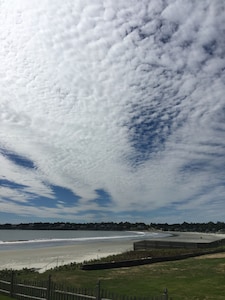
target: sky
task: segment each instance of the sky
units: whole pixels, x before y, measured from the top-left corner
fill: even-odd
[[[221,0],[83,0],[53,0],[1,0],[0,6],[0,223],[55,222],[121,222],[170,223],[224,221],[225,201],[225,2]]]

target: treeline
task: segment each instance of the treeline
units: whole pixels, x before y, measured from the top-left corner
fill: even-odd
[[[169,231],[174,231],[191,232],[195,232],[212,233],[216,233],[216,232],[220,233],[224,233],[225,231],[225,223],[223,222],[219,222],[213,223],[215,222],[201,223],[190,223],[184,222],[181,224],[169,224],[165,223],[161,224],[151,224],[152,228],[154,228],[158,230]]]
[[[196,232],[214,233],[216,232],[225,233],[225,223],[221,222],[195,223],[191,223],[183,222],[182,224],[154,223],[146,224],[141,222],[137,223],[123,222],[118,223],[112,222],[90,223],[81,223],[59,222],[52,223],[44,222],[39,222],[35,223],[31,223],[9,224],[0,224],[0,229],[9,229],[44,230],[104,230],[111,231],[113,230],[118,231],[127,230],[131,230],[135,231],[142,230],[149,231],[147,230],[173,231]]]
[[[90,223],[72,223],[66,222],[47,223],[40,222],[36,223],[31,223],[9,224],[0,224],[0,229],[16,229],[37,230],[101,230],[101,231],[105,230],[110,231],[134,230],[149,230],[151,226],[144,224],[146,223],[134,223],[124,222],[116,223],[112,222]]]

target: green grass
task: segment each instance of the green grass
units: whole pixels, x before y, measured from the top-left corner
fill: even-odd
[[[12,300],[13,298],[3,295],[0,295],[0,300]]]
[[[170,262],[166,262],[140,266],[136,267],[102,270],[87,271],[81,270],[74,264],[60,268],[48,271],[42,274],[21,272],[18,276],[25,279],[34,280],[46,280],[51,273],[53,281],[68,286],[90,288],[94,288],[100,279],[102,288],[120,295],[124,295],[141,297],[148,296],[157,296],[163,293],[164,288],[168,288],[169,296],[174,300],[220,300],[225,299],[225,258],[204,258],[191,258],[184,260]]]

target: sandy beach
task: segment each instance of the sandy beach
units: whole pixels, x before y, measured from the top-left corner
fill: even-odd
[[[94,242],[89,243],[72,245],[53,247],[49,247],[36,249],[4,250],[0,250],[0,269],[12,269],[33,268],[37,269],[39,272],[43,272],[48,269],[74,262],[81,262],[108,256],[109,255],[122,253],[133,249],[133,241],[129,240],[116,240],[112,241]],[[171,236],[162,238],[171,241],[200,242],[211,242],[220,239],[225,238],[225,234],[212,234],[181,232],[171,232]],[[154,238],[150,240],[163,240],[160,238]]]
[[[38,269],[39,272],[43,272],[48,269],[53,268],[57,266],[68,264],[74,262],[81,262],[108,256],[114,254],[118,254],[123,252],[128,251],[133,249],[133,242],[129,241],[123,241],[119,240],[121,241],[102,242],[81,244],[36,249],[27,249],[0,251],[0,269],[14,269],[33,268]]]
[[[178,242],[183,242],[204,243],[208,243],[213,242],[217,240],[223,239],[225,238],[225,234],[208,233],[190,232],[175,232],[177,231],[171,232],[168,231],[164,233],[168,233],[171,235],[167,237],[166,238],[167,241]],[[154,240],[162,240],[162,238],[157,238],[155,239],[151,239]]]

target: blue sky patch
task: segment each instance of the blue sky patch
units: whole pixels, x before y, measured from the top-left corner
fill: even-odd
[[[95,191],[98,195],[98,197],[94,199],[94,202],[98,204],[99,207],[105,207],[109,206],[112,202],[112,199],[109,193],[103,189],[96,189]]]
[[[30,169],[34,169],[35,167],[35,166],[34,162],[24,156],[22,156],[12,152],[6,150],[0,149],[0,151],[3,155],[4,156],[9,160],[15,164],[21,167],[27,168]]]
[[[29,205],[33,206],[33,205],[37,206],[36,205],[44,207],[48,207],[55,208],[59,205],[61,204],[65,207],[71,207],[75,206],[78,202],[80,198],[80,197],[76,195],[71,191],[65,188],[59,186],[55,186],[54,185],[50,186],[54,193],[54,199],[45,197],[39,197],[37,198],[35,197],[29,201]]]
[[[65,206],[72,206],[78,202],[81,198],[82,197],[78,196],[72,192],[72,191],[68,189],[63,187],[57,186],[52,185],[51,188],[53,191],[58,201],[63,201],[65,204]]]
[[[163,118],[163,117],[166,112],[161,111],[161,113],[158,112],[156,117],[155,115],[156,111],[152,108],[138,109],[139,110],[134,117],[131,118],[129,126],[130,136],[130,141],[132,145],[136,152],[135,157],[131,158],[137,163],[145,161],[149,159],[151,155],[163,149],[165,143],[167,139],[171,132],[172,119],[167,120]]]
[[[7,187],[11,189],[22,189],[26,187],[26,185],[18,184],[14,182],[4,179],[0,179],[0,186],[5,187]]]
[[[32,200],[31,198],[27,204],[27,206],[30,206],[35,207],[33,206],[43,207],[54,208],[58,206],[56,206],[57,202],[55,199],[53,199],[45,197],[33,197]]]

